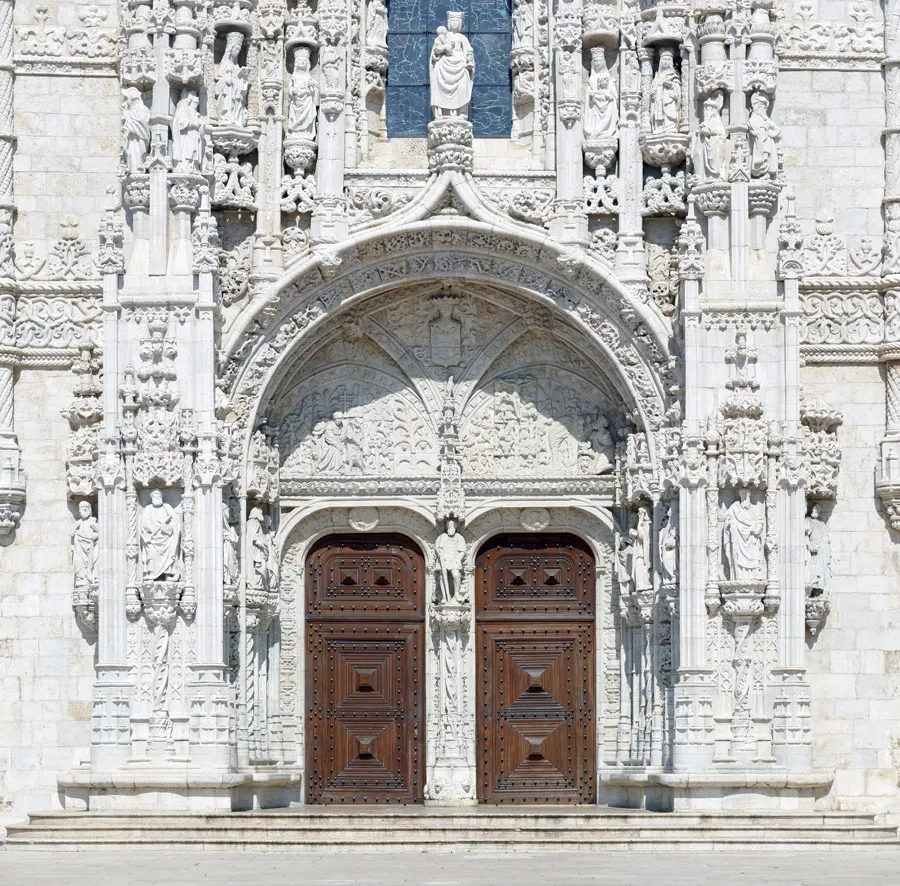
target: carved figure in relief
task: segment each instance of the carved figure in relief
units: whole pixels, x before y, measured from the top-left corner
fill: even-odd
[[[769,99],[764,92],[757,90],[751,94],[750,100],[751,110],[748,120],[750,147],[750,158],[751,176],[756,177],[775,176],[778,171],[778,156],[777,141],[780,137],[780,128],[768,117]]]
[[[278,564],[274,554],[271,519],[268,514],[264,514],[261,507],[254,506],[247,519],[247,535],[251,568],[248,578],[248,588],[265,594],[276,589],[278,582]]]
[[[638,518],[636,526],[631,529],[629,535],[631,542],[631,577],[636,591],[642,591],[652,587],[652,565],[651,542],[652,528],[648,510],[642,506],[638,511]]]
[[[199,108],[199,98],[195,92],[186,91],[182,95],[176,107],[172,125],[173,139],[173,158],[179,171],[200,171],[203,155],[203,126]]]
[[[142,509],[140,524],[140,547],[144,581],[163,580],[179,580],[181,575],[180,556],[181,529],[180,522],[174,508],[163,500],[162,490],[152,489],[150,493],[150,503]]]
[[[612,457],[614,450],[614,442],[609,427],[608,419],[602,415],[598,415],[590,426],[586,442],[579,445],[586,446],[592,457],[589,472],[599,474],[612,470]]]
[[[651,131],[656,134],[678,131],[681,115],[681,102],[682,98],[680,78],[674,64],[673,50],[669,48],[661,48],[658,69],[652,81],[650,100],[650,117]]]
[[[533,45],[534,21],[534,9],[533,0],[516,0],[512,16],[512,48],[515,49],[520,47]]]
[[[242,127],[246,126],[247,112],[246,103],[249,86],[249,69],[241,66],[238,59],[243,45],[244,35],[238,31],[232,31],[227,34],[225,53],[218,67],[214,89],[216,110],[219,121],[224,124]]]
[[[623,536],[618,539],[616,550],[616,575],[621,595],[631,594],[633,586],[632,568],[633,552],[633,546],[630,538]]]
[[[295,50],[294,69],[290,82],[290,97],[288,121],[288,130],[290,134],[304,137],[314,140],[316,136],[317,110],[319,95],[318,86],[311,73],[310,49],[304,45]]]
[[[467,547],[464,537],[457,532],[457,522],[451,518],[446,521],[445,531],[434,543],[439,575],[436,603],[468,602],[463,584],[464,562]]]
[[[807,553],[806,590],[824,592],[827,588],[830,577],[830,565],[831,553],[827,526],[820,516],[820,509],[818,504],[814,504],[809,515],[806,519],[805,532]]]
[[[123,130],[125,141],[125,153],[127,170],[131,173],[143,172],[144,164],[149,148],[151,136],[150,127],[150,111],[143,101],[140,91],[133,86],[123,90]]]
[[[451,367],[458,365],[462,356],[462,323],[453,316],[453,309],[457,302],[454,298],[439,298],[434,300],[439,314],[429,325],[431,344],[431,360],[436,366]]]
[[[665,584],[673,584],[677,578],[678,548],[678,532],[674,520],[674,507],[671,507],[664,517],[660,528],[658,542],[660,566],[662,575],[662,579]]]
[[[341,89],[340,83],[341,79],[340,74],[340,59],[335,55],[331,55],[327,57],[323,55],[321,58],[320,66],[326,90],[334,92]]]
[[[91,503],[87,501],[80,501],[79,506],[79,516],[72,533],[73,562],[74,582],[76,588],[94,587],[97,583],[97,569],[99,549],[99,529],[97,519],[93,516]]]
[[[582,68],[580,55],[573,52],[561,52],[558,56],[558,62],[561,78],[561,85],[560,98],[566,100],[580,100],[581,86],[581,72]]]
[[[721,91],[717,91],[712,95],[706,98],[703,104],[703,118],[696,131],[693,155],[694,171],[704,180],[721,177],[723,170],[727,167],[729,146],[727,132],[722,116],[724,98]]]
[[[239,549],[239,534],[237,529],[230,519],[229,509],[226,504],[223,508],[223,551],[224,581],[226,586],[236,587],[239,581],[240,570]]]
[[[617,133],[619,120],[618,109],[618,97],[616,88],[606,64],[605,51],[604,47],[594,47],[591,51],[591,69],[588,82],[584,108],[583,125],[585,139],[595,139],[605,137],[614,137]]]
[[[340,474],[362,473],[365,469],[362,446],[359,440],[357,432],[349,417],[342,412],[335,412],[331,420],[319,422],[312,429],[312,444],[314,464],[315,469],[323,473]]]
[[[375,47],[387,47],[388,22],[388,13],[384,0],[369,0],[367,11],[367,45]]]
[[[764,520],[759,507],[752,502],[750,490],[742,487],[738,492],[739,498],[728,509],[724,522],[723,537],[725,556],[730,579],[736,581],[753,581],[759,578],[762,565],[762,541],[764,530]]]
[[[474,70],[474,54],[469,40],[460,32],[463,16],[461,12],[450,11],[447,15],[447,27],[439,26],[430,57],[430,101],[435,117],[450,116],[467,116],[472,93]]]

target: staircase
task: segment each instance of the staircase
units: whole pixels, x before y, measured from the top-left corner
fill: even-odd
[[[899,845],[897,828],[877,823],[874,815],[840,812],[808,813],[655,813],[598,807],[441,809],[405,807],[355,807],[303,807],[287,810],[198,814],[154,812],[104,813],[51,812],[30,814],[28,822],[8,827],[7,847],[47,849],[141,849],[170,850],[181,849],[338,851],[459,850],[597,851],[623,849],[669,850],[750,849],[839,849]]]

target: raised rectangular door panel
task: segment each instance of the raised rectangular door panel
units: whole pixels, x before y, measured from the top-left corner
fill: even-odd
[[[491,623],[478,625],[477,653],[480,673],[478,730],[482,738],[479,765],[480,798],[485,802],[546,803],[592,803],[595,797],[595,718],[593,690],[593,624],[553,624]]]
[[[312,803],[352,802],[361,803],[417,802],[422,796],[422,742],[424,711],[422,662],[424,643],[424,624],[372,624],[356,625],[325,623],[308,625],[308,723],[307,746],[308,800]]]
[[[309,803],[420,803],[424,795],[424,563],[417,549],[398,536],[359,536],[324,539],[310,553],[307,575],[307,798]]]

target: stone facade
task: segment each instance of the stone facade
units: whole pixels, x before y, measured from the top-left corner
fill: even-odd
[[[480,546],[502,533],[574,533],[586,542],[596,563],[596,801],[664,809],[812,808],[900,812],[900,121],[900,3],[865,0],[515,0],[510,27],[511,137],[477,139],[480,91],[466,92],[468,39],[449,22],[447,66],[431,51],[433,117],[423,138],[389,138],[400,65],[390,34],[399,11],[376,0],[136,0],[86,3],[0,0],[0,820],[41,809],[229,809],[305,800],[305,569],[312,546],[332,533],[400,532],[421,548],[427,572],[426,802],[464,804],[478,801],[474,573]]]

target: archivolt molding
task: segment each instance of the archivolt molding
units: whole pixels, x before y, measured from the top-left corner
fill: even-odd
[[[635,326],[641,322],[662,353],[667,353],[671,328],[649,301],[643,301],[589,254],[554,242],[548,235],[497,212],[485,199],[473,177],[452,171],[431,177],[422,192],[395,213],[372,222],[338,244],[328,244],[314,250],[268,293],[250,303],[234,320],[225,351],[230,358],[256,325],[266,329],[292,311],[296,299],[317,294],[328,281],[356,283],[356,293],[396,281],[397,269],[387,268],[387,276],[372,277],[370,268],[410,254],[435,253],[435,259],[444,258],[442,272],[449,276],[484,277],[479,266],[445,267],[455,248],[470,254],[481,252],[501,255],[515,267],[516,278],[500,277],[524,288],[536,288],[527,272],[544,270],[533,282],[545,283],[546,295],[561,305],[569,302],[557,288],[568,283],[585,297],[597,302],[596,307],[618,325]],[[283,293],[291,291],[294,298],[286,300]]]
[[[531,531],[572,533],[585,541],[591,548],[598,572],[609,572],[612,567],[613,515],[607,511],[595,512],[577,507],[546,508],[514,507],[495,507],[467,519],[464,530],[469,546],[467,568],[472,575],[478,552],[482,545],[493,536],[505,533],[521,533]],[[545,525],[544,518],[532,523],[536,510],[545,512],[549,521]]]
[[[295,509],[283,516],[279,536],[283,575],[301,579],[307,554],[314,543],[332,533],[372,532],[387,533],[395,532],[409,537],[421,549],[429,575],[435,569],[433,543],[439,533],[431,512],[420,503],[409,501],[398,503],[397,499],[391,499],[389,504],[369,499],[354,502],[319,499],[307,506]],[[292,581],[283,581],[284,586],[290,586]]]

